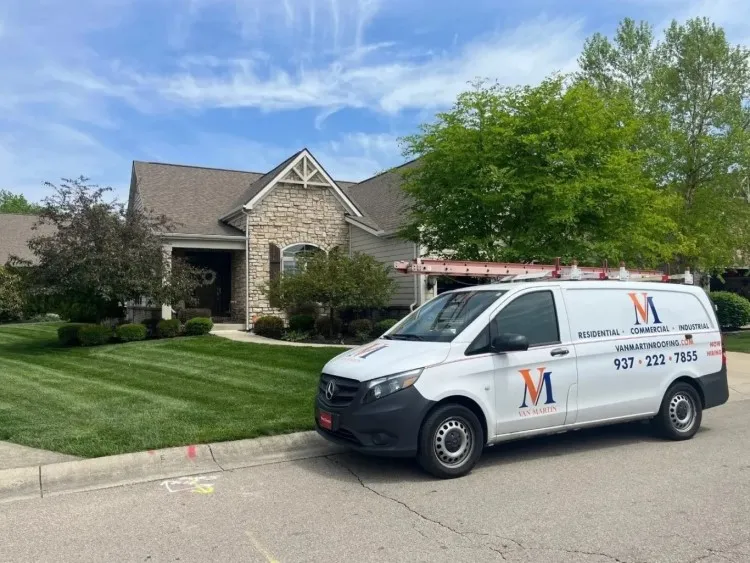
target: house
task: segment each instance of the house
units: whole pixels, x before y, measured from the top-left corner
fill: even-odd
[[[54,227],[47,224],[36,225],[40,218],[36,215],[1,213],[0,218],[0,266],[4,265],[12,256],[33,262],[35,258],[28,246],[29,241],[35,236],[46,235],[54,233]]]
[[[406,196],[400,189],[402,171],[416,165],[414,161],[358,183],[334,180],[308,149],[302,149],[266,173],[239,171],[135,161],[132,166],[128,207],[149,210],[170,217],[179,227],[174,231],[163,235],[165,254],[170,257],[181,257],[215,272],[210,284],[198,290],[198,307],[210,309],[215,320],[239,323],[251,329],[254,317],[269,314],[284,315],[271,306],[263,291],[273,277],[295,269],[298,253],[312,249],[327,251],[337,247],[351,253],[358,252],[369,254],[385,265],[397,260],[414,259],[420,252],[419,246],[395,237],[409,205]],[[397,287],[390,307],[403,313],[425,301],[428,290],[425,277],[392,272]],[[170,307],[162,307],[162,315],[169,318],[173,313]]]

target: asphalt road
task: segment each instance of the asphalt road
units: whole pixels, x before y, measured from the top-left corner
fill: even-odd
[[[350,455],[263,466],[207,476],[16,502],[0,506],[0,561],[149,561],[352,562],[379,561],[640,562],[718,563],[750,561],[750,401],[737,401],[705,413],[702,431],[691,441],[675,443],[653,439],[642,424],[614,427],[504,445],[487,450],[477,468],[466,478],[448,481],[430,480],[412,462],[376,460]]]

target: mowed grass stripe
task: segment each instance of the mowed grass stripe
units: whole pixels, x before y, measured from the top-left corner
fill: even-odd
[[[312,428],[313,402],[320,370],[329,359],[341,352],[341,348],[295,348],[238,343],[212,336],[140,342],[92,348],[63,348],[57,344],[56,330],[59,325],[46,324],[0,325],[0,428],[0,439],[77,455],[89,457],[194,443],[245,438]]]

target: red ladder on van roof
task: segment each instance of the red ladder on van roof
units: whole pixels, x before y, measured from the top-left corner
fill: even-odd
[[[683,274],[670,275],[656,270],[640,270],[628,271],[622,261],[618,269],[610,268],[605,260],[602,267],[578,267],[576,260],[569,266],[562,266],[558,258],[552,265],[540,264],[506,263],[429,259],[400,260],[394,263],[395,270],[409,274],[481,277],[499,278],[498,282],[529,281],[551,278],[567,280],[583,280],[587,279],[631,281],[653,281],[664,282],[679,281],[686,284],[693,284],[693,277],[689,269]]]

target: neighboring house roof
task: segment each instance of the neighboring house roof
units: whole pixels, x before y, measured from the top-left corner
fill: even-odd
[[[38,220],[38,216],[34,215],[10,214],[0,214],[0,266],[5,264],[12,255],[26,260],[36,261],[28,246],[28,242],[34,237],[54,233],[55,227],[50,225],[39,225],[37,229],[33,229]]]
[[[411,204],[409,196],[401,189],[402,181],[402,173],[413,168],[418,164],[418,160],[413,160],[350,187],[346,191],[364,213],[365,217],[356,219],[356,222],[360,222],[374,230],[388,233],[397,230],[403,226],[403,221]]]
[[[220,220],[253,198],[305,149],[291,156],[268,173],[251,172],[151,162],[134,161],[131,185],[130,206],[138,196],[143,207],[167,216],[178,224],[176,232],[183,234],[244,236],[242,232]],[[346,189],[354,183],[335,181],[348,196]]]

